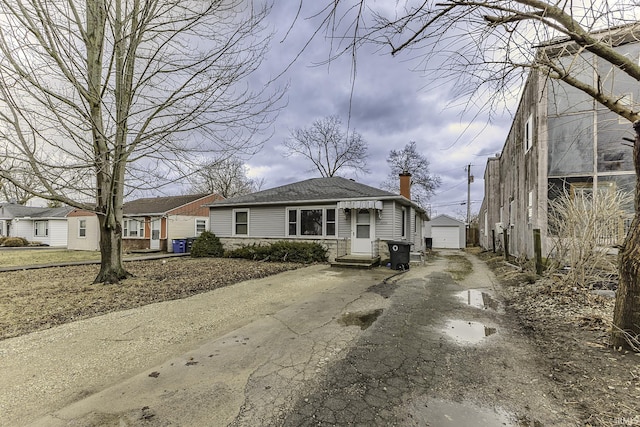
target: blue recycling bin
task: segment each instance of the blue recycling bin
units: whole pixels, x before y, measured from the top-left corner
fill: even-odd
[[[185,253],[186,251],[186,239],[173,239],[172,242],[172,248],[174,253]]]

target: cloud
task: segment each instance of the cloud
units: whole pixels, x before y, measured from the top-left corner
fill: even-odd
[[[291,29],[296,9],[286,2],[276,2],[270,19],[276,32],[273,45],[258,80],[266,81],[286,70],[277,83],[288,84],[287,103],[274,125],[273,134],[261,152],[247,161],[251,178],[265,178],[265,189],[318,175],[311,170],[312,165],[299,158],[286,157],[282,143],[294,128],[310,126],[317,119],[336,114],[353,130],[359,132],[369,144],[369,174],[357,177],[358,181],[378,187],[389,171],[386,159],[391,149],[398,149],[413,140],[431,163],[431,172],[441,177],[443,183],[431,201],[435,212],[455,214],[466,210],[467,186],[465,167],[470,164],[475,180],[471,187],[472,211],[478,211],[483,194],[483,175],[487,157],[501,150],[510,126],[510,118],[506,115],[484,112],[480,105],[470,105],[454,97],[454,82],[431,82],[428,75],[414,71],[416,63],[367,46],[358,51],[355,67],[349,54],[331,59],[331,41],[321,34],[309,42],[319,23],[304,18],[313,14],[305,8]]]

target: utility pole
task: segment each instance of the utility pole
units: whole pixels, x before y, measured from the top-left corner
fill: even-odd
[[[466,220],[468,229],[470,227],[471,207],[470,188],[471,184],[473,181],[473,177],[471,174],[471,164],[469,164],[466,169],[467,171],[468,188],[467,201],[467,215]]]

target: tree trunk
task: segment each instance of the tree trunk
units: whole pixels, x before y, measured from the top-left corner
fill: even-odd
[[[110,215],[99,215],[100,233],[101,268],[93,283],[99,283],[112,284],[119,283],[121,280],[131,276],[123,267],[122,258],[122,242],[121,235],[122,231],[121,222],[109,220]]]
[[[624,331],[634,337],[640,337],[640,121],[636,121],[633,126],[636,134],[633,152],[636,175],[635,204],[635,215],[619,256],[619,284],[616,296],[613,321],[612,340],[611,344],[615,347],[632,348],[625,338]]]

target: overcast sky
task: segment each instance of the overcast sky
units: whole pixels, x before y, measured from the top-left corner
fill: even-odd
[[[375,52],[372,47],[360,50],[357,59],[357,70],[351,107],[349,103],[352,87],[351,58],[347,56],[334,60],[328,65],[316,65],[327,60],[330,54],[329,41],[319,34],[285,74],[280,84],[288,83],[287,105],[280,113],[275,125],[273,135],[260,153],[247,161],[251,177],[264,178],[264,189],[318,176],[318,172],[311,170],[312,165],[300,158],[286,157],[282,144],[293,128],[310,126],[315,120],[331,115],[338,115],[346,126],[350,116],[349,127],[362,135],[369,146],[369,174],[349,177],[368,185],[379,187],[389,171],[386,159],[391,149],[400,149],[413,140],[431,163],[431,172],[441,177],[442,184],[430,201],[433,214],[450,214],[464,219],[466,212],[467,188],[465,167],[470,164],[475,180],[471,186],[472,212],[478,212],[483,196],[483,176],[487,158],[501,150],[511,122],[508,116],[499,117],[487,125],[487,114],[481,114],[474,119],[475,111],[462,116],[462,107],[451,106],[450,90],[444,85],[435,90],[428,77],[410,69],[417,64],[406,57],[392,57],[386,52]],[[303,19],[311,15],[311,11],[305,9],[289,34],[284,37],[294,18],[297,2],[280,2],[275,3],[270,19],[277,33],[267,60],[261,69],[261,79],[278,74],[295,58],[317,27],[318,22]]]

